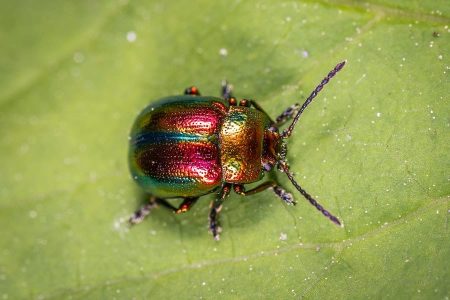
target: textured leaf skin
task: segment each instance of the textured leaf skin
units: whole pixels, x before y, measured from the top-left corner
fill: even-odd
[[[449,98],[450,8],[447,1],[289,1],[43,1],[0,1],[0,218],[0,297],[10,299],[43,299],[241,298],[436,299],[449,298],[449,201],[450,189]],[[123,221],[146,199],[129,176],[127,164],[128,133],[137,114],[151,101],[182,92],[185,87],[196,84],[204,95],[218,96],[220,81],[225,78],[234,84],[236,96],[255,99],[273,117],[295,102],[301,102],[335,64],[347,58],[345,69],[333,80],[305,112],[289,143],[288,159],[301,185],[344,221],[344,228],[334,226],[294,193],[300,205],[287,208],[268,191],[245,199],[232,194],[223,207],[222,222],[226,230],[217,244],[207,233],[208,196],[197,204],[189,214],[176,216],[164,209],[157,210],[142,224],[129,231]],[[288,180],[280,173],[277,178],[291,189]]]

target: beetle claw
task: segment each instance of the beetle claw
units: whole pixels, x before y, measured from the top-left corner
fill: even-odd
[[[212,231],[212,232],[214,240],[219,241],[220,239],[220,233],[222,232],[222,228],[219,226],[218,226],[213,230]]]
[[[220,238],[220,234],[222,231],[221,225],[220,227],[217,222],[212,222],[211,224],[210,222],[209,230],[215,240],[219,240]]]

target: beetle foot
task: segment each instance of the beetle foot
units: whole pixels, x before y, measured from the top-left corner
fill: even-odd
[[[151,210],[157,206],[157,203],[153,202],[151,202],[144,205],[131,216],[128,221],[130,225],[133,225],[141,223],[145,218],[149,213],[150,215]]]
[[[212,207],[209,216],[209,230],[212,234],[214,239],[217,240],[221,239],[220,238],[220,233],[222,230],[219,223],[218,218],[218,213],[219,213],[222,206],[220,206],[217,208]]]
[[[210,218],[209,230],[213,236],[213,237],[215,240],[219,240],[219,236],[221,231],[222,231],[220,226],[217,220],[211,220]]]
[[[214,240],[219,241],[220,239],[220,234],[222,231],[222,227],[215,225],[217,226],[213,229],[215,230],[210,230],[213,236]]]
[[[288,192],[287,192],[282,188],[280,186],[276,186],[272,188],[272,189],[277,196],[287,204],[290,205],[296,205],[296,201],[294,199],[292,194]]]
[[[222,80],[221,87],[221,92],[223,99],[227,100],[232,97],[232,93],[233,87],[227,80]]]
[[[222,231],[221,227],[218,227],[217,230],[216,234],[214,236],[214,240],[219,241],[220,239],[220,232],[222,232]]]
[[[297,204],[293,197],[291,193],[288,193],[282,197],[282,200],[286,202],[289,205],[295,206]]]

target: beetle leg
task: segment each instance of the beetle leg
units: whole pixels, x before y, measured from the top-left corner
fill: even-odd
[[[156,200],[157,204],[161,205],[173,211],[174,212],[178,211],[177,210],[177,208],[175,207],[166,200],[161,198],[157,198]]]
[[[229,195],[231,188],[231,184],[225,183],[227,184],[224,184],[216,199],[211,203],[211,207],[209,215],[209,229],[211,232],[215,240],[219,240],[219,234],[221,230],[218,220],[218,215],[222,207],[223,200]]]
[[[225,80],[223,80],[221,86],[221,94],[223,99],[227,100],[233,97],[232,94],[232,90],[233,88],[231,84],[230,84]]]
[[[176,215],[177,214],[183,213],[189,211],[191,207],[195,204],[198,199],[198,197],[194,198],[184,198],[184,200],[183,201],[175,211]]]
[[[287,204],[290,205],[295,205],[296,203],[291,193],[286,192],[286,190],[285,190],[274,181],[267,181],[248,191],[245,191],[245,187],[242,185],[234,185],[234,191],[238,194],[243,196],[247,196],[255,194],[263,191],[267,189],[272,189],[277,196]]]
[[[185,95],[192,95],[199,96],[201,95],[200,92],[196,86],[192,86],[187,88],[186,88],[184,92]]]
[[[129,224],[134,225],[142,222],[149,213],[150,215],[151,210],[158,206],[157,200],[158,199],[152,196],[149,201],[133,214],[129,219]]]
[[[300,109],[301,105],[297,103],[293,105],[292,105],[288,108],[280,115],[276,118],[276,127],[279,127],[289,120],[293,118],[298,112]]]

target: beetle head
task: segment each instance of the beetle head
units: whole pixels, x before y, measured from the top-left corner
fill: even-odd
[[[265,130],[264,137],[264,145],[262,161],[263,165],[264,171],[268,172],[276,165],[279,159],[280,147],[283,142],[281,138],[278,129],[274,125]]]

